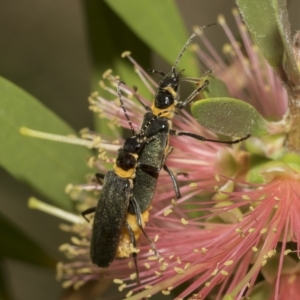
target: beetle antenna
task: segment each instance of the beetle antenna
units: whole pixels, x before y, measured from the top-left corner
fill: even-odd
[[[117,91],[120,103],[123,110],[126,118],[131,129],[133,136],[135,135],[135,131],[133,127],[132,123],[129,117],[125,108],[124,103],[122,99],[122,95],[120,89],[120,85],[122,84],[126,84],[122,81],[118,81],[117,87]]]
[[[206,25],[199,28],[190,36],[185,45],[184,45],[177,58],[174,65],[172,67],[172,73],[174,73],[176,72],[176,68],[182,56],[186,50],[188,46],[196,35],[197,35],[199,31],[203,30],[203,29],[211,26],[216,24],[217,23],[213,23]]]

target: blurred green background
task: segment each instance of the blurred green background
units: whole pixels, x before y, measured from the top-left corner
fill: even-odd
[[[101,75],[95,73],[95,67],[98,63],[112,67],[113,53],[103,47],[107,34],[117,45],[115,51],[118,55],[125,50],[131,50],[136,47],[131,40],[123,41],[122,34],[125,26],[116,14],[102,1],[101,6],[110,18],[109,27],[103,26],[97,30],[98,23],[93,23],[97,18],[97,12],[89,5],[96,1],[87,2],[72,0],[59,1],[51,0],[38,1],[34,0],[23,1],[19,0],[6,1],[1,0],[0,7],[0,75],[18,85],[41,101],[51,110],[68,123],[77,131],[84,127],[93,128],[93,116],[87,108],[87,98]],[[37,211],[32,211],[27,208],[27,201],[30,196],[35,196],[46,201],[45,197],[17,180],[0,167],[0,210],[2,215],[13,224],[19,227],[45,250],[56,259],[63,259],[62,255],[58,252],[59,245],[68,241],[70,236],[61,232],[58,228],[60,220]],[[0,281],[0,291],[3,284],[9,291],[9,299],[24,300],[42,300],[62,299],[65,293],[60,287],[60,283],[55,281],[55,270],[15,259],[7,258],[6,252],[11,250],[0,240],[0,247],[7,250],[1,252],[2,283]],[[180,0],[175,2],[181,13],[188,32],[192,33],[192,26],[197,25],[201,26],[215,22],[221,12],[234,32],[238,33],[231,12],[234,5],[234,0]],[[150,51],[148,47],[142,43],[138,46],[146,52],[134,50],[133,55],[139,61],[143,60],[145,67],[151,66],[158,69],[167,70],[168,66],[162,58]],[[205,34],[219,51],[227,40],[219,26],[213,26]],[[299,12],[300,8],[300,1],[290,1],[289,12],[290,10],[293,33],[300,26]],[[15,244],[22,252],[22,244],[18,239]],[[101,34],[95,45],[95,30]],[[181,49],[172,49],[172,53],[177,53]],[[168,14],[163,21],[168,23]],[[175,36],[179,28],[174,28]],[[133,12],[132,18],[138,18]],[[103,59],[97,62],[99,55]],[[176,58],[172,54],[171,61]],[[99,22],[103,16],[99,15]],[[165,36],[163,30],[160,35]],[[96,16],[90,16],[94,12]],[[154,24],[158,20],[153,19]],[[121,78],[126,82],[126,78]]]

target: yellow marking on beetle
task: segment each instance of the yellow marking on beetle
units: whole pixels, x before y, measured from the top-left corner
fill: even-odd
[[[168,119],[173,119],[175,110],[175,106],[174,104],[172,105],[168,108],[162,109],[160,109],[154,106],[156,105],[154,103],[151,108],[153,114],[160,117],[164,117]]]
[[[114,170],[116,174],[117,175],[122,178],[132,179],[135,178],[135,174],[136,170],[135,168],[130,169],[126,171],[121,168],[116,166],[115,164],[114,166]]]
[[[176,99],[177,97],[177,93],[172,87],[168,86],[167,86],[163,88],[165,90],[172,94],[173,98]]]
[[[123,225],[121,232],[120,239],[116,255],[116,257],[122,258],[125,257],[130,257],[133,249],[131,245],[132,244],[127,228]],[[138,225],[136,215],[133,215],[128,213],[126,217],[126,221],[131,228],[133,232],[136,241],[137,241],[142,233],[141,230]],[[146,211],[141,214],[142,224],[143,228],[144,228],[149,219],[149,209],[151,209],[151,205]]]

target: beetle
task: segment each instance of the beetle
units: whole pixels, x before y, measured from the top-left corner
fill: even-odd
[[[123,82],[119,81],[117,87],[120,102],[125,115],[131,128],[132,136],[126,139],[123,146],[119,149],[113,170],[109,170],[105,175],[101,174],[96,174],[97,179],[103,181],[102,189],[100,197],[96,207],[90,208],[82,212],[82,216],[88,221],[85,215],[95,212],[91,238],[90,255],[92,263],[100,267],[105,268],[111,264],[115,257],[121,257],[128,256],[132,253],[128,250],[126,255],[119,254],[118,250],[122,250],[121,239],[121,235],[126,231],[131,243],[136,247],[136,236],[139,237],[140,232],[143,232],[150,242],[153,247],[155,247],[153,243],[143,229],[144,225],[139,207],[133,195],[133,186],[137,168],[153,172],[158,172],[157,168],[150,165],[137,162],[138,154],[147,143],[151,143],[156,137],[146,137],[144,133],[147,127],[151,122],[143,127],[140,132],[136,134],[124,106],[120,90],[120,86]],[[130,223],[126,220],[129,204],[134,207],[134,213],[139,229],[132,230]],[[136,253],[132,252],[136,268],[138,285],[140,285],[138,274]]]
[[[193,78],[182,78],[181,72],[177,72],[176,68],[182,56],[189,44],[196,35],[194,32],[188,40],[180,52],[172,68],[170,73],[166,74],[160,71],[150,70],[150,72],[159,74],[164,77],[159,81],[158,87],[155,94],[153,103],[151,107],[144,104],[136,94],[135,95],[138,101],[143,105],[147,112],[144,116],[143,122],[141,126],[142,128],[148,124],[145,134],[148,138],[155,137],[153,141],[145,146],[139,155],[138,163],[143,164],[150,164],[158,170],[164,169],[169,175],[172,181],[177,199],[181,197],[179,188],[175,176],[166,164],[166,159],[173,149],[169,144],[169,139],[170,135],[177,136],[188,136],[203,141],[214,142],[228,144],[234,144],[247,139],[250,135],[244,137],[233,141],[223,141],[206,138],[197,134],[183,131],[179,131],[172,129],[172,120],[177,110],[183,109],[186,105],[192,101],[194,97],[207,87],[209,83],[207,78],[213,71],[208,71],[201,79]],[[156,188],[159,172],[140,169],[137,169],[136,176],[134,180],[133,194],[137,202],[142,213],[150,207]],[[179,89],[181,81],[188,81],[202,83],[183,101],[179,101]],[[129,204],[129,213],[133,214],[135,213],[133,205]]]

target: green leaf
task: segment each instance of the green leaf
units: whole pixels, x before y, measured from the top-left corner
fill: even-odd
[[[0,258],[0,295],[0,300],[8,300],[13,299],[13,298],[10,291],[8,282],[9,282],[8,278],[7,277],[7,272],[5,272],[5,268],[2,266],[4,261],[4,259]]]
[[[133,65],[125,58],[121,58],[121,54],[127,50],[133,53],[134,58],[145,68],[149,68],[151,59],[150,50],[128,27],[111,9],[104,1],[92,0],[87,1],[82,1],[86,17],[86,22],[89,45],[92,56],[92,91],[97,90],[102,97],[109,99],[115,98],[111,94],[99,88],[99,80],[102,80],[103,73],[108,69],[112,69],[114,75],[119,75],[121,79],[129,86],[138,85],[139,92],[145,96],[149,97],[150,93],[141,82],[134,70]],[[97,115],[96,122],[96,128],[102,133],[110,135],[112,132],[109,126],[107,126],[107,120],[99,119]]]
[[[237,99],[229,98],[211,98],[198,101],[193,103],[191,108],[192,114],[197,121],[203,126],[217,133],[226,135],[228,136],[243,137],[249,134],[253,136],[260,136],[268,133],[267,127],[267,123],[255,109],[254,107],[247,103]]]
[[[17,226],[13,224],[6,218],[0,213],[0,241],[1,239],[0,256],[1,258],[6,257],[13,259],[22,261],[28,263],[42,265],[48,267],[55,267],[56,261],[54,258],[47,253],[37,244],[30,238],[20,230]]]
[[[285,66],[289,80],[293,82],[294,85],[299,85],[300,75],[296,60],[293,51],[293,46],[291,38],[291,33],[289,20],[286,0],[273,0],[272,2],[275,12],[275,16],[279,31],[284,46],[285,52],[284,60],[285,62]]]
[[[215,78],[209,78],[209,84],[205,90],[204,89],[203,93],[205,96],[205,98],[226,97],[228,97],[230,96],[226,85],[224,82],[219,79]]]
[[[299,166],[300,166],[300,155],[295,153],[286,153],[280,160],[288,164],[295,164]]]
[[[145,0],[128,0],[124,1],[114,0],[106,0],[105,2],[113,9],[141,40],[168,62],[173,65],[181,49],[182,49],[188,38],[187,31],[179,11],[174,1],[170,0],[151,0],[153,1]],[[186,73],[190,76],[199,77],[198,65],[194,55],[191,51],[187,50],[183,57],[179,65],[186,69]]]
[[[92,55],[93,65],[93,86],[95,89],[99,87],[98,83],[105,71],[109,69],[113,69],[114,73],[120,75],[121,79],[125,81],[129,85],[134,83],[138,77],[134,72],[132,64],[126,59],[121,58],[121,54],[125,51],[131,51],[139,62],[146,65],[146,67],[150,67],[150,51],[146,45],[130,30],[107,5],[104,1],[90,0],[92,1],[83,1],[84,8],[86,16],[86,20],[90,50]],[[110,93],[104,92],[101,90],[103,96],[111,96]],[[135,81],[131,82],[134,77]],[[130,79],[128,83],[128,75]]]
[[[25,126],[37,130],[64,135],[69,134],[74,134],[74,130],[57,116],[40,103],[33,97],[12,83],[0,77],[0,123],[1,127],[0,136],[0,164],[4,168],[12,175],[16,178],[25,182],[33,187],[43,195],[47,197],[54,203],[63,208],[72,209],[72,204],[70,198],[63,192],[68,183],[78,184],[84,182],[84,176],[89,170],[86,165],[86,160],[91,153],[85,148],[76,146],[22,136],[20,133],[20,127]]]
[[[254,40],[260,49],[262,53],[271,66],[280,74],[282,78],[285,77],[285,72],[282,65],[284,53],[284,45],[282,41],[275,15],[277,14],[272,4],[273,0],[250,0],[237,0],[238,7],[248,28],[251,33]]]

